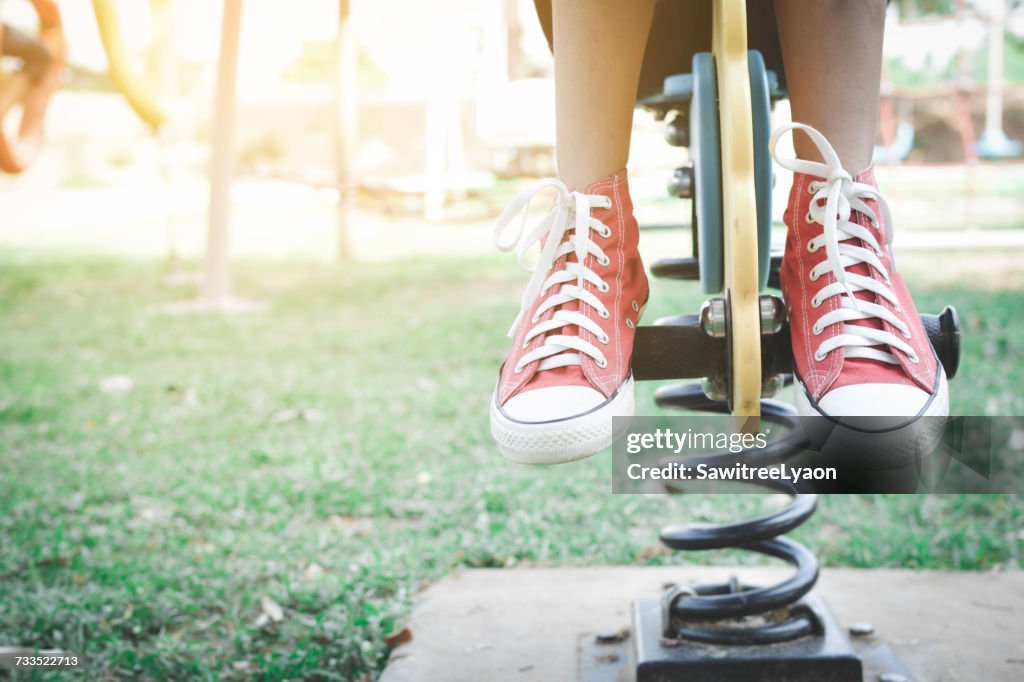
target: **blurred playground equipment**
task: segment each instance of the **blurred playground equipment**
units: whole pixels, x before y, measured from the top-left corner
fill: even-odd
[[[131,58],[122,38],[119,18],[117,14],[116,0],[93,0],[93,6],[104,50],[108,58],[110,75],[117,88],[125,97],[132,108],[140,118],[155,130],[159,130],[168,118],[158,100],[158,95],[147,80],[134,69]],[[169,40],[171,0],[149,0],[153,17],[154,35],[165,39],[153,51],[164,54],[170,48]]]
[[[48,55],[32,55],[27,48],[22,54],[11,45],[3,45],[5,38],[12,43],[19,37],[28,49],[32,47],[31,39],[25,38],[6,28],[0,34],[0,55],[11,54],[22,59],[22,68],[9,74],[0,67],[0,170],[10,173],[21,173],[34,161],[42,149],[46,111],[52,93],[58,87],[64,65],[66,48],[61,17],[54,0],[30,0],[38,18],[38,39]],[[33,64],[33,59],[40,60],[40,64]]]
[[[0,116],[5,120],[0,129],[0,169],[10,173],[23,173],[38,156],[43,145],[45,117],[50,96],[59,87],[66,62],[67,48],[59,6],[54,0],[29,0],[38,16],[38,32],[35,38],[47,54],[42,58],[45,62],[41,74],[33,74],[32,54],[9,49],[3,52],[20,59],[20,68],[10,72],[0,70]],[[121,35],[115,0],[93,0],[93,6],[103,46],[109,61],[110,77],[139,117],[155,130],[159,129],[167,119],[149,83],[135,71]],[[156,35],[161,35],[169,24],[170,0],[151,0]],[[17,35],[26,46],[32,46],[33,38],[26,36],[22,37],[11,29],[13,38]]]
[[[955,0],[951,14],[940,14],[918,19],[902,19],[899,30],[907,33],[948,23],[957,28],[957,34],[953,41],[953,79],[946,83],[933,85],[901,86],[894,85],[887,69],[883,74],[883,92],[880,111],[880,132],[884,143],[875,149],[875,163],[897,163],[906,159],[914,145],[916,132],[912,122],[915,107],[946,101],[952,104],[952,124],[960,138],[962,159],[970,165],[981,159],[997,160],[1021,157],[1021,143],[1010,139],[1003,128],[1006,93],[1019,94],[1024,83],[1007,84],[1004,75],[1006,67],[1005,52],[1006,35],[1010,24],[1011,14],[1005,0],[996,0],[985,5],[985,14],[969,6],[967,0]],[[977,35],[984,51],[985,81],[979,84],[972,74],[968,46],[972,35]],[[971,110],[971,100],[983,99],[985,103],[983,131],[977,134]]]
[[[231,178],[318,196],[324,206],[319,251],[347,257],[367,244],[362,231],[349,235],[354,202],[385,208],[388,216],[418,214],[435,223],[464,219],[467,206],[478,215],[489,207],[463,198],[478,197],[493,210],[501,190],[495,179],[552,173],[553,95],[542,39],[530,26],[525,0],[492,0],[466,9],[469,3],[445,0],[431,10],[412,5],[402,11],[428,35],[458,12],[467,27],[433,48],[411,28],[390,44],[376,38],[393,5],[352,3],[357,11],[353,22],[348,0],[318,0],[316,5],[337,9],[336,41],[299,34],[297,40],[320,48],[329,67],[301,84],[284,76],[254,98],[248,88],[252,63],[247,47],[226,64],[242,67],[237,121],[225,128],[216,113],[237,106],[218,94],[228,77],[212,63],[215,52],[204,44],[202,58],[183,51],[182,8],[186,0],[94,0],[90,3],[39,0],[65,12],[72,49],[91,41],[100,60],[84,62],[71,50],[71,69],[63,69],[68,97],[50,109],[51,134],[63,145],[68,140],[52,122],[84,93],[114,86],[138,117],[152,142],[122,153],[144,160],[143,174],[164,176],[164,200],[154,185],[151,221],[166,224],[166,239],[155,229],[154,250],[164,249],[174,264],[178,252],[204,255],[203,298],[225,301],[230,293],[230,236],[223,198]],[[992,159],[1016,164],[1013,138],[1020,138],[1021,94],[1014,41],[1021,33],[1021,9],[989,14],[987,2],[956,3],[959,14],[895,17],[908,3],[894,2],[889,31],[933,23],[947,36],[951,25],[971,41],[944,40],[976,64],[954,80],[944,74],[915,81],[896,69],[882,103],[880,163],[928,164]],[[42,122],[18,138],[20,102],[12,104],[10,82],[24,79],[14,57],[3,60],[4,139],[20,150],[19,140],[32,141],[36,158],[42,146]],[[956,182],[958,209],[964,192],[985,179],[966,166],[945,174]],[[93,168],[115,179],[126,174],[92,157],[76,182],[100,185]],[[192,12],[229,20],[235,4],[218,2]],[[285,124],[290,99],[296,95],[315,105],[293,108],[303,134]],[[188,215],[175,195],[188,183],[188,206],[202,205],[206,220]],[[659,134],[648,117],[640,116],[647,150],[656,146]],[[244,43],[262,6],[242,3],[247,14]],[[663,148],[644,161],[652,178],[666,157]],[[21,7],[32,12],[30,0],[8,0],[2,10],[8,17]],[[1003,222],[1010,223],[1012,198],[997,200]],[[912,32],[907,40],[897,31],[898,41],[933,51]],[[78,136],[90,136],[84,116],[73,129]],[[45,184],[40,173],[28,176],[25,186]],[[302,147],[323,151],[313,164]],[[1001,86],[997,68],[1004,62],[1008,74]],[[235,249],[248,249],[253,242],[238,240]],[[102,138],[96,135],[88,145],[98,150]],[[367,80],[357,92],[356,71]],[[219,43],[207,26],[209,47]],[[402,52],[419,54],[414,65]],[[372,83],[375,71],[387,84]],[[663,202],[649,207],[652,212],[664,210]],[[226,169],[230,175],[219,180],[215,173]],[[215,152],[223,141],[226,157]],[[988,54],[985,68],[975,65]]]
[[[201,293],[194,307],[200,309],[236,310],[247,306],[231,296],[229,238],[230,186],[234,175],[236,120],[236,85],[242,0],[226,0],[222,4],[222,25],[212,117],[207,234]],[[25,172],[37,158],[43,146],[43,125],[50,96],[62,80],[66,50],[59,6],[55,0],[30,0],[39,17],[38,40],[51,55],[45,75],[33,81],[29,74],[31,64],[26,58],[10,72],[0,71],[0,116],[4,117],[0,142],[0,169],[13,173]],[[123,35],[117,0],[93,0],[92,5],[112,84],[151,131],[162,150],[167,144],[163,134],[170,118],[166,107],[173,66],[173,0],[150,0],[150,61],[158,66],[145,74],[137,68],[136,55],[128,48]],[[337,74],[335,85],[338,124],[335,139],[339,207],[338,254],[347,257],[347,196],[352,174],[349,169],[355,126],[354,71],[354,42],[348,27],[349,1],[339,0]],[[172,264],[177,261],[174,231],[169,204],[163,207],[168,228],[168,248]],[[162,177],[167,185],[166,155],[161,151]]]

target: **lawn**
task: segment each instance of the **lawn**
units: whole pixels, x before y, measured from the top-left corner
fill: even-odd
[[[173,316],[160,313],[160,304],[193,294],[168,284],[158,262],[59,257],[0,251],[0,644],[65,648],[85,659],[86,679],[367,680],[387,662],[385,635],[401,623],[417,590],[459,567],[573,564],[741,563],[750,559],[739,552],[685,557],[660,551],[655,530],[667,520],[723,521],[747,515],[763,502],[757,496],[655,497],[609,496],[609,455],[558,468],[526,468],[503,462],[488,439],[486,406],[524,279],[505,259],[408,261],[344,266],[305,261],[243,262],[236,269],[238,292],[269,303],[268,312],[239,316]],[[820,515],[794,535],[813,546],[827,565],[994,570],[1022,566],[1024,502],[1016,496],[842,496],[822,500]],[[961,375],[950,385],[956,414],[1022,413],[1024,299],[1018,289],[916,288],[920,308],[934,312],[951,302],[961,309],[967,332]],[[659,282],[651,316],[695,309],[702,297]],[[652,412],[651,387],[643,387],[640,412]]]

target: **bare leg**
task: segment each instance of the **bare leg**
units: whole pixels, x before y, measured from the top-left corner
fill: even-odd
[[[573,188],[580,188],[614,174],[625,167],[628,157],[633,110],[640,69],[653,12],[654,0],[553,0],[553,42],[555,57],[557,163],[561,179]]]
[[[775,0],[775,5],[794,121],[808,124],[822,132],[836,150],[846,170],[855,174],[869,166],[877,127],[883,34],[886,0],[867,0],[855,2],[848,0]],[[794,141],[798,157],[818,161],[822,159],[807,136],[797,135]]]

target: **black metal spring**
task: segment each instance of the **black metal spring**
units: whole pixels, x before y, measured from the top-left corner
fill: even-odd
[[[819,563],[817,557],[801,544],[782,536],[806,522],[816,510],[817,495],[799,493],[788,483],[767,480],[757,481],[756,485],[791,496],[791,503],[783,509],[754,519],[721,525],[693,524],[670,526],[661,531],[660,540],[668,548],[679,551],[738,548],[784,560],[796,568],[794,574],[784,581],[765,587],[740,584],[734,576],[728,582],[670,587],[663,596],[664,633],[667,638],[717,644],[766,644],[792,640],[821,631],[821,623],[813,611],[800,605],[799,600],[812,589],[818,579]],[[784,436],[769,443],[767,447],[738,453],[717,453],[697,459],[687,458],[684,462],[689,465],[700,463],[717,466],[746,461],[762,466],[784,461],[798,452],[805,442],[800,430],[794,427],[795,410],[790,406],[774,400],[761,400],[762,419],[787,429]],[[698,385],[681,384],[660,388],[654,397],[660,406],[728,414],[727,404],[707,399]]]

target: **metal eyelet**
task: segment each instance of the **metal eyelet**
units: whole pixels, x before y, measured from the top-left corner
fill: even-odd
[[[826,355],[822,354],[821,353],[816,351],[814,355],[814,359],[818,362],[822,362],[826,359]]]
[[[610,313],[607,309],[603,309],[603,310],[598,311],[598,315],[603,319],[607,319],[610,317]]]
[[[603,358],[600,359],[594,362],[599,368],[603,369],[607,368],[608,364],[607,360]]]
[[[605,227],[604,231],[599,231],[599,236],[606,239],[610,237],[612,233],[611,228]]]
[[[813,223],[815,222],[811,213],[809,211],[805,216],[805,222],[809,224]]]
[[[602,266],[606,266],[610,264],[610,258],[604,255],[597,259],[597,262]]]
[[[814,253],[820,248],[816,241],[810,240],[807,245],[807,251],[810,253]]]
[[[811,304],[812,308],[819,308],[822,303],[822,301],[817,298],[817,296],[811,298]]]
[[[607,345],[609,342],[610,338],[608,334],[603,334],[603,335],[599,337],[599,341],[603,344]]]
[[[816,335],[820,335],[823,330],[823,329],[819,324],[815,324],[812,329],[813,334]]]
[[[610,289],[610,285],[605,282],[602,281],[600,285],[597,286],[598,290],[602,293],[607,293]]]
[[[809,273],[809,280],[813,282],[818,280],[820,278],[820,274],[813,270]]]
[[[908,340],[912,338],[912,335],[910,331],[904,332],[903,333],[901,329],[901,333],[905,339],[909,339]]]
[[[634,329],[636,325],[635,324],[630,318],[626,318],[626,324],[630,329]]]
[[[920,360],[919,356],[915,354],[908,356],[911,362],[915,364],[919,364]]]
[[[635,312],[639,312],[639,307],[638,303],[634,300],[631,302],[631,306],[634,311]]]

